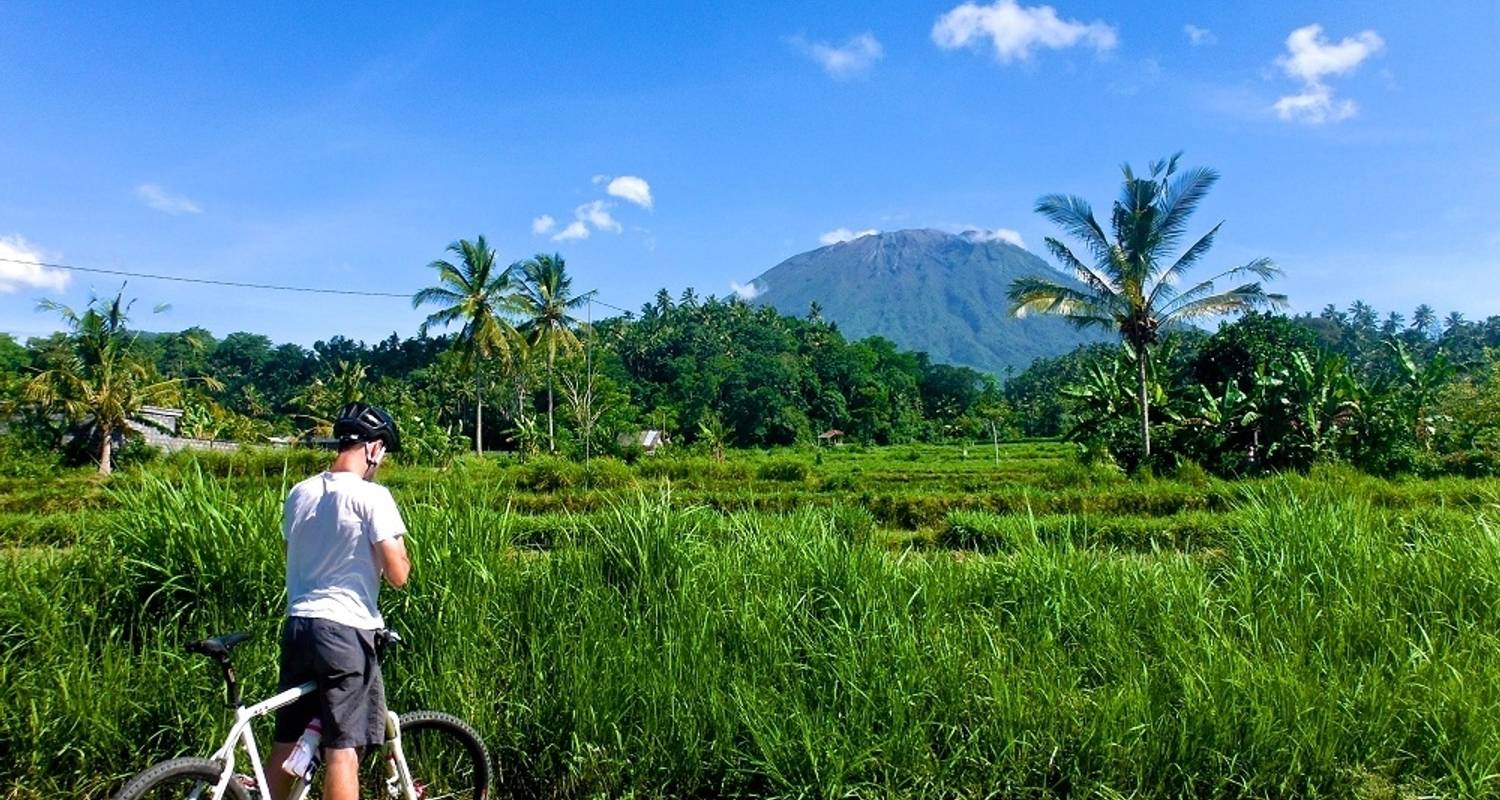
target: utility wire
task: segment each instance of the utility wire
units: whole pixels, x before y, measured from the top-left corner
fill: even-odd
[[[102,274],[129,277],[231,287],[284,291],[358,296],[387,297],[409,299],[411,294],[302,287],[229,281],[145,273],[54,263],[44,263],[30,260],[0,257],[0,261],[78,272]]]
[[[410,299],[411,293],[376,292],[372,291],[302,287],[242,282],[147,273],[56,263],[47,263],[24,259],[0,257],[0,262],[5,262],[77,272],[111,275],[116,276],[240,288],[338,295]],[[592,297],[593,302],[624,313],[633,313],[626,309]]]

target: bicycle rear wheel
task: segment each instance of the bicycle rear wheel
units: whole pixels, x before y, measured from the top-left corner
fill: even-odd
[[[487,800],[491,776],[491,766],[488,754],[478,734],[463,720],[443,712],[417,711],[400,715],[400,729],[402,752],[417,790],[418,800]],[[380,758],[383,762],[361,771],[366,785],[360,795],[380,800],[401,800],[400,784],[392,780],[388,759],[395,757],[388,746],[382,749]]]
[[[199,758],[179,758],[157,764],[135,776],[115,796],[114,800],[209,800],[222,772],[222,765],[215,761]],[[222,797],[226,800],[249,800],[249,793],[239,781],[232,776]]]

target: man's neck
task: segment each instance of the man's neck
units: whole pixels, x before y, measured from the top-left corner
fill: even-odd
[[[329,472],[348,472],[363,477],[368,467],[362,447],[352,449],[339,453],[330,467]]]

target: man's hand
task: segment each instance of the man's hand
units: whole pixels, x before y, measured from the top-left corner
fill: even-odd
[[[396,588],[402,588],[407,581],[410,570],[410,562],[404,543],[404,537],[396,536],[376,543],[373,548],[377,567],[387,583]]]

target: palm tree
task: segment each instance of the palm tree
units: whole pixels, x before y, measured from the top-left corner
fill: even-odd
[[[1430,305],[1423,303],[1414,310],[1411,325],[1412,329],[1419,332],[1425,338],[1430,337],[1431,332],[1437,322],[1437,313]]]
[[[1443,323],[1444,327],[1444,332],[1451,334],[1461,329],[1466,323],[1465,315],[1461,312],[1455,311],[1451,311],[1445,318]]]
[[[99,475],[109,475],[112,471],[113,436],[127,430],[130,423],[159,427],[139,415],[144,405],[173,401],[189,378],[161,379],[134,350],[135,338],[127,329],[129,311],[135,302],[123,300],[123,289],[112,299],[93,298],[84,313],[45,299],[38,308],[58,312],[70,329],[69,350],[58,363],[33,375],[24,386],[25,398],[45,408],[58,410],[71,420],[90,420],[99,438]],[[216,390],[222,387],[212,378],[197,378]]]
[[[593,293],[572,296],[572,278],[567,274],[565,260],[558,254],[539,254],[512,267],[521,271],[519,297],[523,320],[517,329],[526,336],[533,347],[539,347],[546,358],[547,376],[548,440],[550,452],[555,450],[554,399],[553,377],[558,350],[576,350],[581,344],[572,329],[579,321],[569,313],[586,303]]]
[[[323,374],[316,377],[293,396],[292,401],[303,408],[305,413],[294,415],[310,423],[309,435],[331,436],[334,419],[326,416],[349,403],[364,400],[368,368],[358,360],[336,359]]]
[[[1038,200],[1036,210],[1086,245],[1094,263],[1088,266],[1057,238],[1047,237],[1048,250],[1078,282],[1064,283],[1037,276],[1013,280],[1009,293],[1015,317],[1034,312],[1061,315],[1080,328],[1096,325],[1113,328],[1136,355],[1141,437],[1145,456],[1151,453],[1148,391],[1149,357],[1165,326],[1235,312],[1285,304],[1284,295],[1266,293],[1259,281],[1247,282],[1226,291],[1215,291],[1216,282],[1251,276],[1267,281],[1280,273],[1268,258],[1258,258],[1181,290],[1176,287],[1184,273],[1205,256],[1223,222],[1213,227],[1166,266],[1168,259],[1182,241],[1189,218],[1220,175],[1210,168],[1192,168],[1177,174],[1178,155],[1151,164],[1149,174],[1139,177],[1126,164],[1121,197],[1114,202],[1111,217],[1112,239],[1097,222],[1087,201],[1075,196],[1047,195]]]
[[[459,321],[463,325],[454,343],[463,356],[465,366],[473,371],[476,389],[475,444],[476,454],[482,454],[483,360],[507,351],[514,331],[504,315],[516,311],[514,288],[510,269],[496,270],[496,252],[489,248],[483,235],[473,241],[461,240],[451,243],[446,249],[460,257],[457,265],[445,260],[436,260],[427,265],[438,272],[438,284],[418,291],[412,298],[413,309],[428,304],[441,306],[419,326],[419,335],[425,337],[432,325],[447,326]]]

